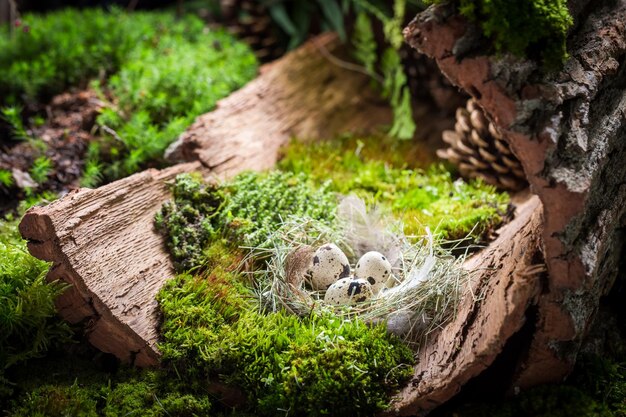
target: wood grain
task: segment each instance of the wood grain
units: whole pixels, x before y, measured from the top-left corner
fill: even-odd
[[[195,122],[167,152],[170,161],[177,162],[198,160],[215,172],[226,173],[231,170],[237,171],[244,167],[251,170],[262,170],[270,168],[275,164],[280,148],[293,138],[304,140],[329,139],[347,131],[355,134],[370,132],[391,121],[391,112],[386,102],[381,100],[379,94],[371,89],[372,79],[365,74],[345,68],[346,53],[335,34],[327,33],[313,39],[294,52],[275,62],[264,66],[259,77],[237,92],[219,102],[216,110],[201,116]]]

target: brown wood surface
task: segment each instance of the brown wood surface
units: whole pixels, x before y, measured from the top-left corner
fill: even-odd
[[[277,160],[279,149],[294,137],[305,140],[328,139],[345,132],[370,132],[391,121],[391,112],[385,101],[371,88],[372,79],[360,72],[346,68],[348,58],[335,34],[327,33],[315,38],[285,57],[262,67],[261,76],[237,92],[219,102],[216,110],[199,117],[196,121],[168,151],[169,160],[176,162],[199,160],[205,166],[217,172],[239,171],[242,167],[253,170],[261,170],[271,168]]]
[[[84,322],[89,341],[101,350],[111,353],[123,360],[142,366],[156,364],[158,356],[156,347],[157,337],[158,307],[155,297],[165,280],[173,276],[173,268],[160,236],[153,228],[154,215],[171,195],[167,185],[179,173],[202,170],[198,162],[178,165],[162,171],[148,170],[94,190],[81,189],[71,193],[45,207],[35,207],[28,211],[20,224],[20,231],[28,243],[29,251],[36,257],[54,263],[48,275],[49,280],[61,279],[73,286],[58,299],[59,314],[72,323]]]
[[[523,388],[541,383],[560,380],[572,367],[576,354],[597,310],[600,298],[610,289],[616,277],[624,239],[623,229],[625,215],[626,137],[626,64],[626,1],[598,1],[588,8],[589,0],[573,0],[568,3],[577,19],[568,41],[570,57],[561,71],[545,72],[534,62],[510,56],[487,56],[483,44],[472,36],[474,29],[449,6],[432,7],[418,16],[405,30],[405,38],[414,47],[435,59],[441,70],[452,82],[474,97],[496,123],[523,165],[533,192],[539,196],[543,206],[543,226],[542,245],[550,278],[542,283],[541,294],[536,303],[535,332],[513,378],[512,386]]]
[[[541,254],[542,210],[541,204],[535,195],[520,203],[516,210],[515,219],[500,230],[498,238],[485,249],[466,261],[464,266],[472,275],[472,292],[467,295],[461,304],[455,319],[420,350],[414,376],[387,414],[412,415],[425,413],[448,400],[461,389],[462,385],[490,366],[508,339],[524,325],[526,312],[529,305],[535,302],[540,288],[540,280],[546,269]]]

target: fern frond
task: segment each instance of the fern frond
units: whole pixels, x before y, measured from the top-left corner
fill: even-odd
[[[369,16],[364,12],[360,12],[357,17],[355,24],[352,40],[353,45],[355,49],[354,54],[355,58],[363,65],[370,76],[374,76],[377,59],[377,55],[376,51],[377,47],[373,32],[371,20]]]

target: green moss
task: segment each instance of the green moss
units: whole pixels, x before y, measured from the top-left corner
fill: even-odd
[[[295,415],[369,415],[385,408],[393,391],[401,386],[411,374],[412,352],[381,326],[367,326],[357,318],[346,320],[330,314],[316,313],[302,319],[282,311],[268,315],[258,309],[258,297],[238,270],[244,253],[237,246],[262,246],[289,216],[306,217],[329,223],[335,222],[336,192],[362,191],[373,201],[385,201],[388,206],[404,213],[408,206],[416,210],[435,206],[440,188],[427,189],[423,197],[409,191],[417,188],[414,171],[385,166],[381,161],[365,162],[348,152],[339,154],[334,149],[312,147],[307,157],[292,154],[283,161],[284,167],[294,172],[245,173],[218,187],[205,185],[197,178],[187,175],[179,176],[174,186],[174,202],[166,205],[157,218],[157,223],[170,229],[172,246],[187,247],[179,256],[192,249],[194,258],[205,266],[200,274],[181,274],[168,282],[157,297],[163,313],[161,350],[167,367],[173,369],[187,381],[215,380],[240,387],[248,396],[251,410],[262,415],[274,415],[279,410],[288,410]],[[210,223],[209,231],[191,247],[184,244],[187,225],[200,229],[203,219]],[[321,153],[329,159],[328,166],[338,166],[331,175],[333,182],[327,182],[325,173],[317,169],[326,164],[312,158]],[[401,155],[390,148],[387,153],[396,165],[406,166]],[[360,151],[383,157],[375,148],[365,150],[364,143]],[[336,177],[344,180],[341,186],[334,185]],[[179,226],[172,229],[173,222],[183,219]],[[444,180],[453,185],[448,173]],[[351,167],[361,171],[350,173]],[[462,189],[461,183],[453,186]]]
[[[67,386],[45,385],[37,388],[27,394],[16,409],[12,411],[10,415],[14,417],[56,417],[75,416],[94,417],[98,416],[96,409],[96,402],[93,398],[93,394],[77,384]]]
[[[459,12],[470,20],[477,23],[481,28],[484,34],[492,39],[497,52],[510,52],[518,56],[526,56],[540,59],[550,68],[559,67],[568,56],[566,47],[567,33],[573,24],[573,19],[568,10],[566,0],[458,0]],[[442,1],[430,0],[426,3],[438,3]]]
[[[178,18],[174,13],[152,12],[139,12],[128,14],[117,9],[107,12],[100,10],[68,10],[49,13],[44,16],[25,14],[22,19],[29,31],[17,31],[13,37],[0,30],[0,104],[26,105],[33,108],[32,102],[46,101],[53,95],[75,86],[84,87],[94,78],[99,78],[90,85],[101,93],[103,108],[97,118],[99,146],[97,155],[89,155],[84,184],[94,186],[103,180],[114,180],[133,173],[147,166],[163,165],[161,158],[166,147],[191,124],[196,116],[212,109],[218,100],[256,76],[257,63],[253,53],[243,42],[239,42],[223,30],[206,28],[202,19],[189,15]],[[6,116],[16,128],[16,137],[27,136],[16,106]],[[45,179],[45,168],[39,176]]]
[[[209,275],[201,276],[180,275],[165,285],[158,298],[164,317],[160,348],[167,364],[189,380],[207,378],[237,385],[247,394],[251,409],[261,415],[275,415],[282,410],[288,410],[295,415],[368,415],[385,408],[390,399],[390,394],[411,376],[412,352],[397,339],[388,335],[382,326],[368,326],[357,319],[345,321],[332,315],[313,315],[303,319],[284,313],[263,314],[257,310],[250,293],[240,283],[236,273],[217,268]]]
[[[316,189],[304,174],[295,174],[276,171],[268,173],[243,173],[231,181],[220,186],[204,184],[200,178],[185,174],[179,175],[176,179],[173,188],[174,200],[164,204],[156,217],[156,226],[166,233],[168,246],[173,256],[178,271],[185,271],[201,265],[206,258],[202,253],[209,240],[224,237],[229,239],[233,245],[263,246],[271,234],[290,216],[304,217],[326,222],[333,222],[336,197],[327,191],[325,186]]]
[[[269,237],[273,233],[290,217],[307,218],[327,223],[332,223],[334,219],[337,200],[334,194],[330,192],[326,183],[313,184],[306,174],[275,171],[267,173],[256,173],[252,172],[244,173],[224,185],[223,189],[226,196],[226,203],[221,212],[220,222],[227,227],[247,246],[263,246]]]
[[[254,55],[244,43],[239,42],[222,30],[203,30],[202,22],[188,16],[184,21],[173,23],[174,30],[168,28],[149,44],[133,49],[121,65],[119,71],[110,78],[106,86],[107,92],[115,98],[115,105],[107,108],[98,118],[98,125],[108,127],[102,133],[108,140],[108,165],[104,171],[107,178],[115,179],[137,171],[148,161],[158,160],[167,146],[192,123],[195,117],[213,109],[217,101],[243,85],[256,75],[257,65]]]
[[[28,25],[29,31],[17,30],[13,37],[3,30],[0,36],[0,101],[16,103],[23,95],[29,101],[45,98],[62,91],[68,87],[85,81],[101,72],[110,73],[118,69],[121,63],[133,48],[155,36],[162,30],[172,26],[173,16],[161,15],[161,19],[143,14],[135,14],[132,18],[118,10],[108,13],[101,10],[89,10],[81,11],[68,9],[41,16],[30,14],[22,15],[22,21]]]
[[[200,265],[202,261],[202,251],[206,244],[216,233],[216,217],[219,206],[223,203],[223,199],[216,186],[203,184],[202,179],[188,174],[184,174],[177,177],[172,188],[174,197],[172,201],[166,202],[156,216],[156,227],[168,235],[167,245],[174,260],[175,266],[180,271],[187,270]]]
[[[607,357],[591,356],[584,356],[578,359],[574,372],[564,383],[534,387],[507,400],[495,402],[491,400],[485,403],[467,404],[461,406],[450,413],[441,414],[461,417],[524,417],[528,416],[543,417],[567,417],[571,416],[590,417],[626,417],[626,364]]]
[[[394,145],[383,139],[377,138],[360,139],[345,137],[336,140],[308,145],[295,142],[285,149],[285,158],[278,164],[281,169],[292,172],[305,174],[319,184],[328,184],[328,189],[343,194],[355,194],[363,199],[370,205],[376,205],[391,212],[404,222],[406,235],[422,235],[427,227],[437,235],[450,240],[461,239],[469,236],[480,238],[501,223],[508,204],[508,194],[496,192],[494,188],[479,181],[466,182],[453,179],[452,175],[440,165],[431,165],[428,169],[411,168],[406,159],[429,161],[418,152],[408,144]]]
[[[604,405],[617,417],[626,417],[626,357],[622,351],[621,357],[603,357],[591,355],[584,356],[578,359],[575,371],[572,376],[568,379],[568,384],[579,388],[596,401]]]
[[[172,416],[187,417],[208,415],[212,408],[211,400],[203,391],[193,392],[194,384],[180,379],[163,371],[139,371],[130,373],[131,377],[125,376],[113,388],[109,389],[105,398],[105,405],[99,414],[108,417],[126,416],[159,417]]]
[[[0,187],[4,186],[4,187],[8,188],[14,185],[14,181],[12,173],[13,172],[4,169],[0,169]]]
[[[0,220],[0,397],[10,394],[12,388],[5,376],[5,372],[15,365],[31,358],[40,356],[52,347],[69,340],[71,333],[68,325],[57,318],[54,303],[55,298],[67,287],[59,282],[47,283],[45,277],[49,264],[33,257],[28,253],[25,242],[17,230],[18,220],[6,221]]]
[[[21,381],[19,388],[24,391],[23,395],[14,400],[8,415],[18,417],[25,416],[104,416],[108,417],[129,416],[163,417],[168,416],[190,417],[194,416],[209,415],[212,408],[211,400],[204,390],[193,390],[194,382],[181,380],[175,373],[169,374],[162,370],[143,370],[123,369],[116,374],[110,374],[96,369],[90,361],[78,360],[70,356],[56,357],[28,366],[26,371],[35,372],[28,376],[26,381]]]
[[[465,406],[455,412],[454,416],[463,417],[525,417],[529,416],[538,417],[568,417],[572,416],[583,417],[615,417],[607,406],[595,400],[582,390],[568,385],[547,385],[533,388],[508,402]]]

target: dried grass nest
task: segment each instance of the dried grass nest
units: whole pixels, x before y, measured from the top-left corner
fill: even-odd
[[[401,337],[409,344],[420,344],[430,334],[440,328],[454,316],[463,297],[478,298],[471,287],[471,273],[461,267],[468,253],[459,257],[452,256],[450,249],[443,249],[430,233],[421,239],[409,238],[402,233],[400,224],[385,224],[382,218],[375,213],[368,213],[363,201],[353,196],[344,198],[339,206],[337,223],[331,226],[307,219],[288,219],[272,236],[269,242],[258,248],[250,248],[250,257],[254,259],[265,258],[264,268],[251,272],[259,302],[262,308],[273,312],[283,310],[299,316],[307,316],[316,312],[332,311],[337,315],[350,319],[356,316],[369,323],[385,323],[389,332]],[[307,286],[303,277],[309,267],[313,253],[320,245],[333,242],[347,255],[353,269],[356,261],[366,252],[375,250],[384,254],[391,263],[393,272],[398,284],[392,288],[367,301],[350,306],[338,307],[324,303],[324,291],[314,291]]]

